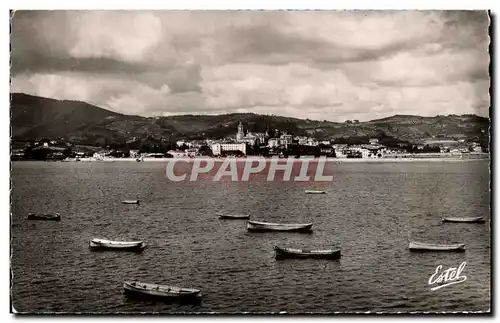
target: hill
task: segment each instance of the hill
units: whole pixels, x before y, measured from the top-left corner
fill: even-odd
[[[348,121],[343,123],[247,113],[240,113],[220,115],[189,115],[149,118],[116,113],[80,101],[57,100],[17,93],[11,95],[11,123],[13,140],[33,140],[62,138],[76,144],[103,146],[112,143],[120,145],[147,138],[163,141],[172,141],[180,139],[202,139],[209,138],[216,139],[235,135],[238,123],[241,121],[250,132],[265,132],[267,129],[272,136],[275,128],[296,135],[305,135],[319,139],[330,139],[352,137],[372,137],[389,136],[412,142],[427,138],[462,139],[488,142],[490,119],[473,115],[456,115],[428,117],[401,115],[365,122]]]

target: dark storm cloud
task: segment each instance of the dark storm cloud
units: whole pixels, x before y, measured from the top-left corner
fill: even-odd
[[[488,34],[489,19],[486,12],[470,11],[281,11],[277,12],[151,11],[16,11],[12,18],[11,51],[12,90],[59,98],[85,100],[123,113],[158,114],[234,111],[255,111],[306,117],[334,118],[364,115],[368,118],[391,114],[399,109],[425,115],[443,111],[487,113],[489,73]]]

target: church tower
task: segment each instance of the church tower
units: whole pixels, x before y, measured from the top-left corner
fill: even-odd
[[[242,140],[244,136],[244,129],[243,125],[240,120],[239,126],[238,124],[238,129],[236,138],[237,140],[238,141]]]

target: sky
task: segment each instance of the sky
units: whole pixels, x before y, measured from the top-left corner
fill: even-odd
[[[184,114],[216,114],[248,112],[333,121],[357,120],[364,121],[400,114],[428,116],[455,114],[489,115],[489,17],[485,11],[163,11],[16,11],[11,20],[11,91],[58,99],[80,100],[120,113],[147,116],[166,116]]]

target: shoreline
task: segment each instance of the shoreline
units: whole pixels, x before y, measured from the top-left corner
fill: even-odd
[[[94,158],[80,158],[80,160],[72,159],[61,160],[60,162],[93,162],[98,163],[121,162],[133,162],[137,163],[148,162],[168,162],[172,161],[179,162],[192,162],[196,160],[205,161],[210,161],[222,163],[226,159],[234,160],[237,162],[244,162],[254,160],[278,160],[281,164],[288,160],[298,161],[307,160],[313,162],[325,161],[331,163],[390,163],[425,162],[459,162],[482,161],[490,160],[489,154],[483,154],[485,155],[457,156],[421,157],[406,157],[366,158],[328,158],[324,159],[316,158],[288,158],[290,159],[282,158],[277,159],[275,158],[255,156],[250,156],[243,158],[218,158],[206,157],[184,158],[144,158],[141,162],[137,162],[136,158],[107,158],[102,160],[98,160]]]

